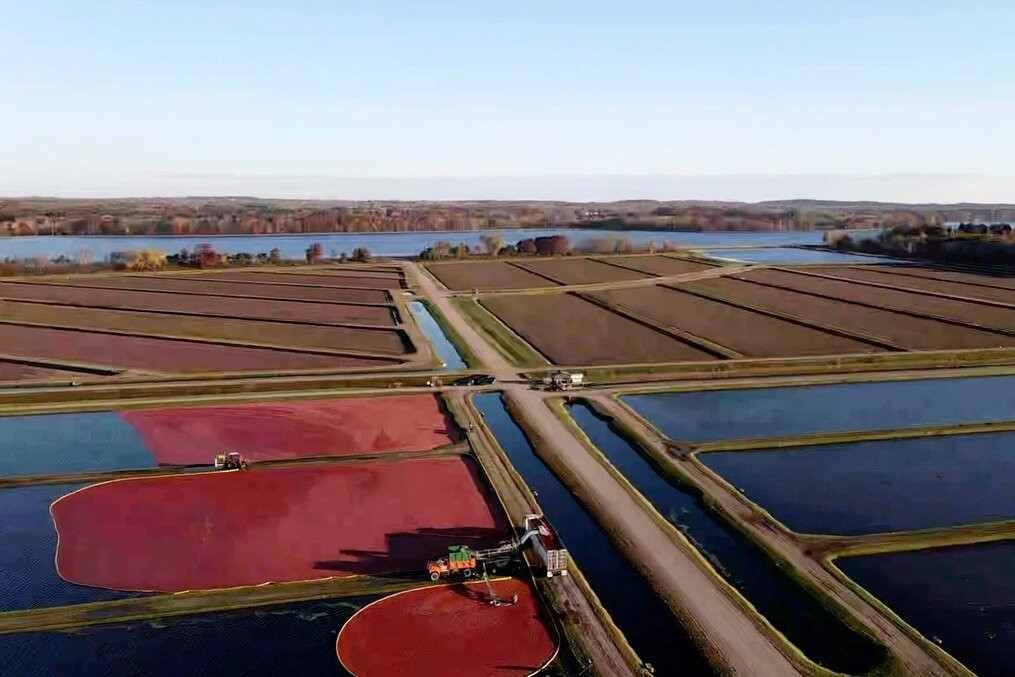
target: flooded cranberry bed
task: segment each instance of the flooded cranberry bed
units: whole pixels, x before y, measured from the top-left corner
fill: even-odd
[[[104,412],[0,417],[0,477],[57,474],[156,467],[156,459],[135,428],[116,413]]]
[[[347,676],[335,653],[336,636],[347,619],[377,597],[314,601],[166,618],[134,623],[91,626],[68,631],[23,633],[0,635],[1,672],[22,677],[40,677],[52,675],[106,675],[120,677],[167,675],[203,677],[225,677],[235,675],[272,675]]]
[[[835,564],[847,575],[870,592],[908,623],[979,675],[1015,675],[1015,541],[1001,542],[852,557],[836,560]]]
[[[86,486],[86,484],[61,484],[0,489],[0,580],[4,581],[0,589],[0,611],[74,604],[135,597],[138,593],[116,591],[78,585],[66,581],[58,574],[55,561],[58,537],[50,512],[50,505],[59,498]]]
[[[672,439],[700,442],[720,440],[907,428],[934,425],[1015,420],[1015,400],[1009,395],[1015,387],[1015,375],[803,386],[646,394],[623,396],[623,401]]]
[[[793,530],[798,532],[849,535],[943,527],[1015,518],[1015,432],[1004,432],[813,446],[793,449],[702,453],[697,458]]]

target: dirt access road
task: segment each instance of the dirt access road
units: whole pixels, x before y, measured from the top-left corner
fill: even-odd
[[[580,638],[578,648],[591,663],[596,673],[606,675],[628,675],[643,674],[633,665],[638,659],[617,645],[612,634],[600,619],[590,599],[573,577],[562,578],[539,582],[540,588],[552,601],[550,607],[567,612],[560,620],[566,635]],[[466,434],[486,473],[514,524],[520,524],[525,515],[539,511],[522,488],[518,486],[511,472],[504,466],[501,455],[495,451],[492,439],[487,439],[489,433],[481,424],[473,409],[465,404],[466,389],[457,388],[446,391],[447,400],[467,423]]]
[[[545,459],[552,464],[565,466],[580,488],[584,499],[594,510],[597,518],[611,532],[623,535],[629,553],[638,553],[636,558],[650,573],[650,581],[658,593],[694,619],[698,636],[705,642],[707,652],[720,662],[726,673],[745,675],[798,675],[794,666],[756,625],[699,565],[691,553],[679,547],[653,520],[650,516],[586,449],[557,416],[545,404],[544,395],[519,382],[519,373],[493,347],[486,343],[462,316],[433,279],[415,263],[407,263],[413,268],[422,291],[485,364],[488,371],[500,380],[507,399],[522,412],[533,435],[550,443],[538,444],[540,453],[552,456]]]

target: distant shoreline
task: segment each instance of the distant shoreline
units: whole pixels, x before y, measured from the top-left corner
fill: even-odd
[[[0,240],[17,240],[29,238],[38,238],[42,239],[75,237],[76,238],[162,238],[166,239],[189,238],[266,237],[301,237],[319,235],[345,235],[349,236],[443,234],[522,231],[571,230],[576,229],[594,231],[600,229],[590,229],[571,226],[541,227],[523,228],[500,228],[438,231],[430,230],[384,231],[347,231],[337,232],[325,231],[301,233],[262,233],[162,234],[85,234],[33,235],[0,235]],[[707,232],[705,231],[658,231],[662,232]],[[743,232],[771,232],[769,231],[739,231]]]

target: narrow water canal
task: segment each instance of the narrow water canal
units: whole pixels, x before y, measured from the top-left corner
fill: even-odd
[[[758,548],[733,528],[707,512],[691,494],[681,491],[664,479],[634,447],[612,429],[609,423],[585,404],[568,405],[568,411],[582,429],[609,460],[665,518],[679,528],[730,582],[781,632],[814,662],[832,670],[853,674],[862,674],[878,666],[887,657],[884,649],[871,640],[854,631],[801,587]]]
[[[641,658],[653,665],[659,675],[709,675],[714,673],[666,604],[656,594],[646,581],[630,567],[592,518],[567,489],[535,454],[526,437],[507,412],[498,393],[478,394],[473,402],[516,469],[536,495],[540,506],[559,534],[569,552],[596,592],[607,611]]]
[[[425,304],[420,301],[412,301],[408,304],[421,329],[434,347],[446,370],[462,370],[469,367],[455,346],[447,336],[439,323],[429,310]]]

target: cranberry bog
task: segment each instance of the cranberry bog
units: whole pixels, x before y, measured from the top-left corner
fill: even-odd
[[[0,301],[0,313],[4,320],[75,329],[113,331],[147,336],[182,337],[245,342],[297,349],[350,350],[394,356],[405,355],[412,344],[407,335],[397,329],[356,327],[329,325],[298,325],[282,322],[157,313],[48,305],[44,304]]]
[[[252,284],[248,282],[191,279],[186,275],[163,276],[138,275],[116,276],[96,276],[69,278],[60,283],[71,286],[89,288],[93,287],[148,291],[160,291],[234,297],[280,299],[298,301],[312,300],[333,302],[386,304],[390,302],[389,292],[381,289],[361,289],[274,284]],[[26,284],[40,284],[35,282]]]
[[[245,271],[230,271],[221,273],[174,275],[173,278],[192,279],[214,282],[219,281],[236,281],[275,285],[296,285],[301,286],[346,288],[398,289],[403,287],[400,277],[388,276],[372,276],[332,275],[304,273]]]
[[[382,397],[147,409],[136,409],[120,412],[120,416],[135,428],[160,465],[209,465],[215,455],[224,451],[235,451],[251,462],[326,456],[347,456],[436,449],[458,441],[459,434],[435,395],[403,395]]]
[[[54,502],[50,508],[59,538],[55,562],[61,578],[76,584],[117,590],[172,592],[355,575],[420,570],[421,563],[443,553],[449,545],[463,543],[484,548],[506,535],[507,523],[473,461],[457,457],[273,468],[115,480],[75,491]]]
[[[0,417],[0,479],[18,477],[153,468],[157,465],[155,457],[134,427],[114,411]]]
[[[1015,331],[1015,309],[928,295],[923,293],[865,285],[854,281],[832,279],[785,270],[758,270],[734,276],[742,279],[844,301],[849,301],[887,309],[922,313],[976,326],[996,328]]]
[[[98,589],[74,585],[61,578],[56,568],[54,556],[57,549],[57,535],[50,513],[50,505],[61,497],[86,486],[81,484],[44,484],[40,485],[5,488],[0,491],[0,579],[4,584],[0,591],[0,611],[4,611],[75,604],[134,597],[136,593]]]
[[[663,276],[679,275],[699,272],[713,268],[715,264],[704,263],[662,255],[648,256],[611,257],[597,260],[613,265],[645,273],[650,275]]]
[[[373,596],[286,603],[269,606],[164,617],[155,622],[144,620],[95,625],[79,632],[39,631],[0,634],[0,653],[4,658],[4,673],[21,677],[51,677],[55,675],[171,675],[175,677],[235,677],[239,675],[281,675],[294,673],[293,666],[299,666],[298,674],[307,676],[348,675],[340,667],[335,652],[336,632],[360,606],[373,600]]]
[[[615,290],[595,293],[596,297],[616,306],[631,309],[654,320],[716,343],[747,357],[779,357],[874,352],[881,349],[870,344],[828,333],[781,319],[663,287],[652,287],[643,289]]]
[[[736,301],[759,306],[775,311],[858,332],[887,341],[908,350],[931,350],[965,348],[983,348],[1015,345],[1015,337],[891,311],[886,309],[815,296],[807,293],[761,285],[734,278],[718,278],[680,285],[686,289],[718,294]]]
[[[271,319],[318,323],[353,324],[384,326],[394,326],[393,305],[365,305],[307,301],[290,301],[233,297],[226,300],[220,297],[186,294],[109,289],[81,288],[61,285],[0,282],[0,298],[12,301],[31,301],[62,305],[113,309],[162,311],[173,313],[257,319]]]
[[[557,286],[557,283],[523,269],[505,261],[483,261],[430,264],[428,267],[431,273],[449,289],[458,291],[475,289],[484,291],[549,287]]]
[[[8,355],[26,358],[61,360],[126,369],[165,372],[193,373],[280,370],[316,370],[395,367],[402,362],[395,359],[322,354],[151,337],[133,336],[108,332],[0,324],[0,338]]]
[[[0,381],[75,380],[75,376],[114,376],[125,371],[140,371],[152,375],[296,371],[341,371],[430,365],[437,362],[410,312],[391,293],[405,284],[400,270],[342,269],[313,268],[279,271],[245,270],[151,274],[103,274],[48,277],[0,281],[0,340],[6,339],[10,349],[0,351]]]
[[[501,599],[517,598],[517,604],[501,606],[491,605],[489,591],[480,583],[424,588],[390,596],[364,607],[343,626],[337,641],[337,653],[344,667],[358,677],[389,675],[414,675],[425,676],[451,672],[464,675],[529,675],[537,672],[554,657],[557,643],[555,631],[543,612],[531,584],[517,579],[503,579],[490,582],[494,593]]]
[[[914,266],[891,266],[871,265],[870,269],[903,276],[912,276],[938,280],[965,283],[974,285],[1000,288],[1015,291],[1015,281],[1009,276],[1000,276],[985,274],[968,273],[930,267]]]
[[[160,408],[0,417],[0,478],[143,469],[165,466],[211,466],[216,454],[234,450],[250,461],[280,461],[327,457],[361,457],[407,452],[450,451],[462,438],[436,395],[398,395],[394,396],[165,408]]]
[[[963,298],[990,300],[1015,305],[1015,290],[1008,288],[937,279],[922,276],[904,275],[897,275],[884,270],[873,270],[868,272],[860,268],[848,267],[820,268],[814,271],[829,275],[896,287],[913,289]]]
[[[648,278],[650,275],[586,258],[551,258],[519,261],[513,264],[558,283],[567,285],[625,281]]]
[[[557,364],[613,364],[715,360],[713,355],[674,338],[647,325],[632,320],[571,294],[560,293],[484,297],[481,302],[486,308],[553,362]]]

